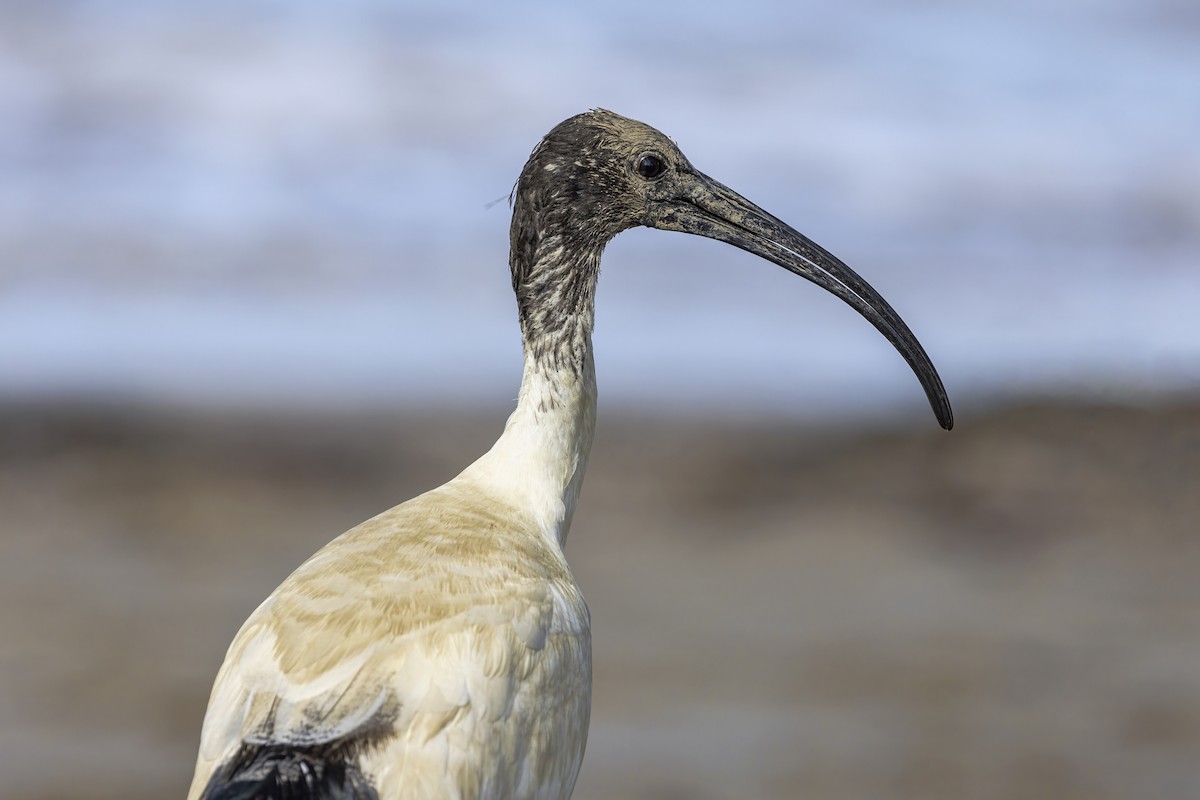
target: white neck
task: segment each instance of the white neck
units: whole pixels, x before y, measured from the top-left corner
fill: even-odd
[[[596,409],[596,382],[590,335],[584,334],[570,364],[554,364],[555,359],[538,360],[532,348],[526,347],[524,371],[516,409],[507,422],[503,433],[493,447],[459,476],[496,493],[531,516],[544,533],[561,548],[565,543],[582,483],[595,429]]]

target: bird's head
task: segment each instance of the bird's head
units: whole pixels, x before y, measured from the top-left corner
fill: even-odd
[[[669,138],[652,127],[604,110],[598,109],[566,119],[549,132],[533,152],[521,173],[515,192],[515,201],[540,217],[552,216],[578,244],[600,248],[619,232],[648,223],[650,208],[690,175],[696,174],[676,145]],[[557,226],[544,224],[544,230]]]
[[[609,240],[622,231],[638,226],[689,233],[726,242],[770,261],[836,295],[872,323],[896,348],[919,378],[941,427],[950,429],[954,422],[946,392],[931,360],[904,321],[868,283],[828,251],[724,185],[695,169],[673,141],[651,126],[599,109],[566,119],[551,130],[533,151],[514,189],[514,215],[511,232],[513,283],[521,305],[523,325],[551,327],[565,299],[577,298],[589,303],[601,252]],[[551,322],[539,321],[535,311]]]

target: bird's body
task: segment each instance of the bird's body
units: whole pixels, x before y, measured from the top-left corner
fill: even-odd
[[[639,224],[706,235],[758,253],[832,290],[871,319],[917,369],[945,426],[950,417],[941,386],[919,345],[886,304],[841,263],[817,264],[855,297],[808,271],[824,250],[805,255],[794,231],[691,168],[672,143],[653,128],[600,110],[566,120],[532,154],[515,191],[511,263],[525,348],[525,367],[518,405],[494,447],[453,480],[351,529],[307,560],[252,614],[234,639],[212,690],[189,800],[565,800],[571,794],[583,755],[590,711],[591,652],[588,610],[562,552],[580,490],[595,427],[596,393],[591,341],[595,284],[602,248],[618,231]],[[687,200],[656,200],[654,192],[668,191]],[[678,188],[660,182],[669,167]],[[779,224],[773,240],[759,229]]]
[[[562,553],[595,427],[595,386],[589,352],[581,375],[546,377],[530,362],[516,410],[496,446],[452,481],[370,519],[334,540],[300,567],[251,615],[236,637],[216,680],[190,798],[200,798],[213,773],[248,744],[324,745],[358,738],[368,743],[353,754],[381,798],[477,798],[481,800],[569,797],[582,760],[590,710],[591,654],[588,610]]]

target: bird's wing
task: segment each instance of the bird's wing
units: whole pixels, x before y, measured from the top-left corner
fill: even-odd
[[[542,552],[531,561],[525,559],[541,547],[535,537],[496,536],[496,528],[513,522],[482,502],[478,508],[458,497],[451,504],[435,490],[366,522],[335,540],[299,568],[251,615],[233,641],[216,680],[204,724],[192,796],[197,796],[213,772],[247,744],[313,746],[400,734],[416,741],[432,737],[470,706],[473,719],[497,718],[511,711],[519,682],[537,667],[549,634],[586,630],[586,608],[572,602],[569,575]],[[544,563],[545,571],[529,573],[528,563]]]

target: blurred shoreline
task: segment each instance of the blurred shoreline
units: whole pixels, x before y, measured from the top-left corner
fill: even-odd
[[[1174,798],[1200,795],[1200,583],[1194,579],[1200,559],[1200,400],[1187,401],[1132,407],[1066,401],[1026,403],[967,418],[949,435],[928,424],[853,427],[604,413],[567,554],[592,605],[597,676],[593,728],[577,798],[890,797],[1032,799]],[[157,798],[184,793],[207,693],[226,644],[246,614],[295,566],[334,534],[451,476],[491,445],[507,413],[271,414],[51,402],[4,404],[0,416],[0,621],[0,794],[11,800]]]

